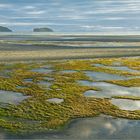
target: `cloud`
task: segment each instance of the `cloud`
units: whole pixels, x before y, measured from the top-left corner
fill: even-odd
[[[86,17],[82,15],[61,15],[56,17],[62,18],[71,19],[72,20],[73,18],[73,20],[86,19]]]
[[[31,15],[40,15],[45,13],[47,11],[43,10],[37,10],[39,11],[36,10],[34,11],[29,11],[25,12],[26,14]]]
[[[82,25],[81,28],[90,29],[94,29],[98,26],[85,25]]]
[[[92,29],[110,29],[108,30],[117,29],[123,29],[127,27],[114,26],[103,26],[99,25],[95,26],[89,25],[85,25],[80,27],[83,27],[81,28]]]
[[[0,25],[4,25],[9,26],[7,25],[14,26],[25,26],[38,25],[52,25],[52,23],[44,23],[40,22],[36,23],[28,22],[24,23],[26,22],[11,22],[13,23],[7,22],[0,22]]]
[[[137,17],[128,17],[130,16],[125,17],[127,16],[119,17],[115,16],[117,17],[105,17],[98,19],[98,20],[106,22],[115,22],[113,23],[118,22],[119,23],[120,21],[120,23],[124,21],[128,21],[127,20],[129,21],[130,20],[139,20],[135,18]]]
[[[36,9],[36,7],[35,6],[27,5],[28,6],[24,6],[23,9],[29,10]]]
[[[35,23],[31,22],[11,22],[13,23],[9,22],[0,22],[0,25],[11,26],[40,26],[38,25],[42,26],[46,26],[50,25],[57,26],[75,26],[75,24],[69,24],[59,23],[55,23],[51,22],[53,23],[46,22],[48,23],[44,22],[33,22]]]
[[[27,27],[28,26],[52,26],[52,28],[56,28],[63,31],[67,30],[71,31],[72,29],[76,31],[88,31],[92,30],[99,31],[105,30],[106,31],[120,31],[120,30],[124,31],[129,30],[127,31],[134,30],[140,30],[139,26],[140,18],[140,0],[100,0],[102,1],[96,0],[87,0],[89,1],[81,0],[73,0],[69,1],[61,0],[48,0],[47,2],[44,0],[36,1],[38,0],[29,0],[19,1],[15,0],[11,1],[12,0],[6,0],[7,3],[0,3],[0,24],[2,25],[15,26],[21,26],[21,30],[23,26]]]
[[[7,8],[11,8],[13,6],[10,4],[4,4],[0,3],[0,9]]]
[[[124,17],[108,17],[104,18],[104,20],[123,20],[127,18]]]

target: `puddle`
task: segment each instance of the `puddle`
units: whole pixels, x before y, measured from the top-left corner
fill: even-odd
[[[16,86],[17,89],[21,89],[28,88],[26,86]]]
[[[114,66],[110,66],[108,67],[113,69],[125,71],[134,73],[136,73],[134,72],[139,73],[140,71],[131,69],[125,66],[116,66],[118,67]]]
[[[40,67],[44,69],[48,69],[52,68],[52,65],[46,65],[44,66]]]
[[[54,78],[49,77],[45,77],[42,79],[49,81],[54,81]]]
[[[115,66],[121,66],[123,64],[120,62],[113,62],[112,65]]]
[[[85,73],[86,75],[94,80],[122,80],[127,78],[124,76],[117,75],[113,74],[110,74],[102,72],[95,72],[89,71],[85,71]]]
[[[6,91],[0,90],[0,103],[13,104],[17,104],[24,100],[28,98],[30,96],[25,96],[21,93],[10,91]]]
[[[60,72],[64,73],[76,73],[78,71],[74,70],[64,70]]]
[[[33,82],[33,79],[25,79],[22,81],[27,82]]]
[[[64,102],[64,99],[57,98],[54,98],[46,100],[51,103],[54,103],[58,104]]]
[[[102,98],[106,97],[104,95],[100,95],[100,93],[96,91],[92,90],[89,90],[85,92],[84,95],[86,97],[91,97]]]
[[[16,139],[24,138],[25,139],[37,139],[56,140],[139,140],[140,136],[139,129],[140,131],[140,120],[130,120],[118,118],[114,118],[109,116],[103,116],[102,114],[102,116],[90,118],[81,118],[72,120],[63,130],[53,131],[45,133],[34,133],[30,135],[22,135],[21,137],[17,137],[9,135],[3,132],[0,133],[1,137],[5,140],[9,138]]]
[[[101,117],[90,118],[80,119],[76,119],[72,121],[68,127],[65,132],[67,134],[64,134],[66,138],[69,137],[71,137],[71,139],[86,140],[96,140],[103,139],[107,140],[122,139],[128,139],[139,138],[140,134],[139,135],[139,130],[136,130],[140,128],[140,121],[135,121],[124,119],[119,119],[107,116],[99,116]]]
[[[45,81],[42,81],[38,82],[38,84],[44,87],[48,88],[53,84],[51,82]]]
[[[85,96],[88,97],[104,98],[111,98],[113,96],[136,96],[140,97],[140,87],[125,87],[117,85],[104,82],[96,82],[82,81],[78,81],[79,84],[85,86],[91,86],[96,87],[102,90],[100,91],[89,90],[84,93]]]
[[[124,110],[128,110],[132,111],[136,110],[140,110],[140,101],[133,100],[123,99],[113,99],[111,100],[112,104],[115,104],[113,105],[117,106],[121,109]]]
[[[93,84],[97,83],[98,82],[93,82],[86,80],[78,80],[77,82],[82,86],[95,86]],[[101,82],[100,81],[100,83],[101,83]]]
[[[12,71],[10,70],[3,70],[1,71],[0,72],[0,76],[4,77],[5,78],[10,78],[11,76]]]
[[[129,67],[125,66],[108,66],[101,64],[93,64],[92,66],[100,67],[111,68],[117,70],[125,71],[134,73],[137,72],[137,73],[140,72],[140,71],[131,69]]]
[[[42,68],[38,68],[30,70],[33,72],[44,73],[45,73],[45,74],[53,72],[53,70],[52,69]]]
[[[92,64],[92,66],[99,67],[107,67],[105,65],[101,64]]]

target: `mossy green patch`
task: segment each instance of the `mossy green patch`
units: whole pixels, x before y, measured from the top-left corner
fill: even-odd
[[[1,69],[7,70],[11,70],[11,75],[8,77],[0,76],[0,90],[20,92],[26,95],[30,95],[31,97],[27,99],[16,105],[10,104],[5,107],[0,106],[0,126],[6,129],[16,132],[39,131],[58,128],[64,124],[71,119],[81,117],[93,117],[98,115],[103,114],[126,118],[131,119],[140,119],[140,111],[128,111],[122,110],[112,104],[109,99],[105,99],[89,98],[84,96],[83,93],[88,90],[99,90],[98,88],[91,86],[82,86],[78,84],[77,80],[85,80],[92,81],[89,76],[88,78],[83,71],[96,71],[109,73],[127,76],[135,76],[139,74],[122,71],[100,67],[93,67],[92,64],[95,63],[100,63],[108,65],[112,65],[112,63],[118,61],[118,62],[123,61],[123,63],[136,68],[134,69],[138,69],[139,65],[138,59],[133,59],[133,61],[129,58],[127,62],[122,59],[106,59],[84,60],[71,60],[55,62],[35,63],[10,64],[10,66],[6,65],[1,65]],[[54,71],[51,73],[46,74],[44,73],[33,72],[30,70],[36,68],[40,68],[48,64],[51,64]],[[45,79],[45,77],[53,78],[52,84],[49,88],[45,88],[37,83]],[[140,83],[139,79],[132,79],[128,82],[125,80],[120,83],[129,83],[124,86],[140,86],[139,83]],[[65,100],[61,103],[51,103],[46,100],[52,98],[60,98]],[[62,73],[61,70],[77,70],[77,72],[71,73]],[[107,81],[117,84],[121,81]],[[26,82],[25,79],[32,79],[32,82]],[[6,118],[13,117],[15,120],[8,119],[4,119]],[[29,120],[27,121],[22,121],[18,122],[19,119],[24,120]],[[33,121],[35,122],[33,124],[28,122]],[[16,88],[19,86],[24,88]],[[135,65],[130,63],[134,63],[135,61]]]

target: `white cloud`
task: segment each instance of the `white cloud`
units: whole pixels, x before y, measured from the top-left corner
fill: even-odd
[[[83,25],[79,27],[82,27],[80,28],[90,29],[103,30],[114,30],[125,29],[127,27],[115,26],[108,26],[94,25]]]
[[[34,11],[29,11],[25,12],[26,14],[33,15],[40,15],[45,13],[47,11],[43,10],[37,10],[39,11],[36,10]]]
[[[11,22],[13,23],[9,22],[0,22],[0,25],[11,26],[37,26],[35,25],[46,26],[44,25],[48,26],[46,25],[60,26],[75,26],[75,24],[65,24],[61,23],[63,24],[59,23],[55,23],[51,22],[53,23],[49,22],[51,23],[47,22],[48,23],[44,22],[33,22],[35,23],[31,22]]]
[[[6,0],[10,2],[8,3],[0,3],[0,24],[2,25],[13,26],[26,26],[36,26],[38,25],[43,26],[52,25],[54,29],[55,28],[63,30],[62,26],[66,26],[64,30],[71,30],[71,28],[78,31],[83,30],[90,31],[90,29],[94,30],[117,31],[136,30],[140,30],[138,23],[140,22],[140,0],[116,0],[118,1],[112,0],[91,0],[87,1],[83,0],[68,1],[62,0],[50,0],[47,2],[43,1],[43,2],[39,1],[30,3],[28,0],[24,0],[24,2],[19,2],[15,3],[9,0]],[[60,27],[55,27],[58,26]],[[122,27],[125,26],[127,27]]]
[[[103,20],[122,20],[127,18],[124,17],[107,17],[103,18]]]
[[[82,27],[80,28],[92,29],[96,28],[97,26],[85,25],[83,25],[79,27]]]
[[[65,14],[67,15],[61,15],[56,17],[62,18],[71,19],[77,19],[75,20],[82,19],[86,19],[86,17],[82,15],[71,15]]]
[[[28,10],[33,10],[37,8],[35,6],[27,5],[28,6],[24,6],[23,9]]]
[[[11,8],[13,6],[10,4],[4,4],[0,3],[0,9],[5,8]]]

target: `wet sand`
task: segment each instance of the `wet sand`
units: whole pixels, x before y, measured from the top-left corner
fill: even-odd
[[[122,57],[127,56],[125,57],[132,56],[140,56],[140,47],[139,43],[140,41],[140,37],[138,36],[125,36],[121,37],[117,36],[110,36],[112,37],[107,36],[103,37],[104,36],[46,36],[35,36],[37,37],[31,36],[21,36],[17,37],[13,36],[0,36],[0,41],[4,40],[5,42],[4,43],[0,42],[0,61],[4,61],[31,60],[49,60],[54,59],[52,60],[63,59],[81,59],[88,58],[109,57]],[[92,41],[92,45],[91,43],[89,47],[84,44],[84,46],[77,46],[75,41],[79,41],[82,43],[83,41],[90,42]],[[39,44],[35,45],[39,40],[44,41],[49,41],[49,43],[53,44],[54,42],[54,45],[47,45]],[[26,40],[34,42],[33,43],[33,44],[19,44],[20,41],[28,41]],[[119,46],[118,44],[110,46],[107,46],[107,43],[113,43],[114,41],[114,44],[119,41]],[[14,45],[13,43],[6,43],[6,40],[10,40],[11,38],[11,41],[14,41]],[[96,46],[96,41],[101,41],[101,45],[100,47],[100,42],[98,42],[98,46]],[[56,44],[56,41],[59,41],[59,45]],[[127,43],[127,46],[124,45],[124,41]],[[123,45],[121,46],[120,46],[122,41],[123,41]],[[69,45],[67,42],[64,41],[69,41]],[[15,42],[18,41],[18,43]],[[137,43],[137,45],[134,44]],[[71,45],[74,44],[74,46]],[[95,40],[95,45],[94,43]]]

